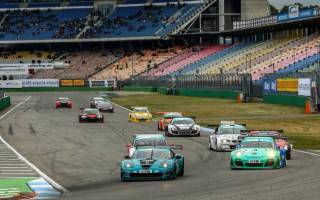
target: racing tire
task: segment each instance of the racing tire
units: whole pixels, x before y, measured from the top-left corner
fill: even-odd
[[[80,116],[78,120],[80,122],[78,123],[83,123],[83,121]]]
[[[103,123],[104,123],[104,117],[98,122]]]
[[[182,168],[180,172],[179,171],[179,175],[180,177],[184,176],[184,159],[182,162]]]
[[[172,180],[175,180],[177,176],[176,172],[176,168],[175,167],[172,173],[172,178],[171,176]]]
[[[288,152],[287,150],[286,155],[286,160],[291,160],[291,152]]]
[[[109,112],[114,113],[114,109],[113,109]]]

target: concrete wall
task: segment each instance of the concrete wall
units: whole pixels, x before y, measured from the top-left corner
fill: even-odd
[[[269,15],[269,11],[268,2],[267,0],[242,0],[241,3],[241,20],[246,20],[255,18],[264,17]]]

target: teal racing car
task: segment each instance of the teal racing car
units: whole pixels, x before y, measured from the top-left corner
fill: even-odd
[[[167,180],[174,179],[178,176],[184,176],[184,156],[180,154],[177,154],[172,150],[173,148],[178,149],[178,147],[168,146],[162,147],[143,147],[136,149],[134,153],[130,159],[129,156],[125,156],[126,160],[121,161],[121,181],[140,180]]]
[[[230,161],[231,169],[272,169],[281,168],[286,166],[286,149],[281,149],[277,146],[275,141],[273,137],[265,137],[253,136],[255,137],[248,136],[243,139],[237,149],[231,152],[231,157]]]

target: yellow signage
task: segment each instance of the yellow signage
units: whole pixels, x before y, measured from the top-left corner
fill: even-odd
[[[280,92],[297,92],[298,90],[298,79],[294,78],[289,78],[291,79],[277,79],[277,91]]]
[[[73,80],[60,80],[60,85],[63,86],[73,86]]]
[[[85,86],[85,80],[73,80],[73,85],[76,86]]]

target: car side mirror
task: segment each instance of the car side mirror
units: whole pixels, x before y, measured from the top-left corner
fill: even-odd
[[[126,159],[130,159],[130,156],[129,155],[125,155],[124,158]]]
[[[175,158],[177,159],[181,159],[183,157],[180,155],[176,155]]]

